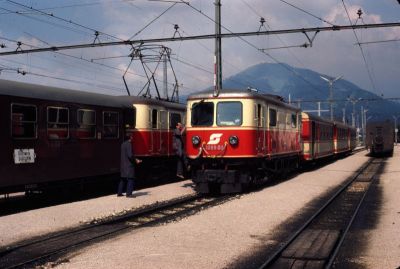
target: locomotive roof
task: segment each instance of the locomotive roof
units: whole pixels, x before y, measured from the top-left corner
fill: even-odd
[[[283,103],[283,98],[277,95],[268,94],[246,89],[247,90],[239,89],[222,89],[219,93],[218,97],[214,97],[214,90],[207,90],[192,94],[188,96],[187,100],[210,99],[218,98],[222,99],[231,98],[257,99],[266,100],[264,101],[295,110],[300,111],[300,109],[284,102]]]
[[[118,96],[81,91],[62,88],[39,85],[6,80],[0,80],[0,95],[14,96],[46,100],[50,100],[82,104],[115,107],[130,107],[134,104],[143,104],[163,106],[170,108],[181,110],[185,110],[185,105],[177,103],[137,96]]]

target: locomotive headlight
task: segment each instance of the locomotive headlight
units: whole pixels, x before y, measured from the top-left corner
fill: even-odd
[[[230,145],[234,146],[238,144],[239,140],[237,136],[234,135],[229,137],[229,141]]]
[[[200,144],[201,140],[199,136],[193,136],[192,139],[192,143],[194,146],[198,146]]]

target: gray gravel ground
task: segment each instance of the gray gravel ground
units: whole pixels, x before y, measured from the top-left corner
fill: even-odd
[[[57,268],[223,268],[265,246],[271,243],[276,231],[282,229],[285,221],[301,213],[305,205],[340,184],[357,170],[367,159],[365,152],[361,152],[345,159],[340,160],[314,171],[303,173],[289,180],[281,182],[258,191],[243,195],[227,203],[214,207],[178,221],[155,227],[143,228],[83,249],[67,255],[66,262],[58,264]]]
[[[110,195],[93,199],[43,208],[6,216],[0,217],[0,247],[33,237],[70,228],[105,217],[122,213],[128,210],[155,203],[194,193],[191,187],[191,181],[185,181],[141,190],[134,192],[135,198],[117,197],[114,195]]]

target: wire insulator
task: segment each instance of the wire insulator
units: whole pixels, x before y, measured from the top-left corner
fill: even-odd
[[[357,14],[359,16],[359,20],[360,19],[363,13],[361,9],[362,8],[358,9]]]

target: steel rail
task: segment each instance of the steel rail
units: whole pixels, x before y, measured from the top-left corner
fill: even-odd
[[[362,204],[372,185],[372,183],[375,179],[375,174],[374,174],[371,181],[359,202],[356,209],[349,222],[345,230],[343,231],[339,241],[336,245],[325,267],[327,269],[331,268],[342,245],[349,230],[357,215]]]
[[[315,219],[328,208],[328,206],[332,204],[340,194],[344,192],[362,173],[367,169],[374,159],[370,158],[366,164],[362,166],[352,178],[342,187],[330,197],[330,198],[323,206],[319,208],[317,212],[315,213],[295,232],[293,234],[282,246],[269,257],[267,261],[262,264],[258,269],[265,269],[272,265],[280,256],[288,246],[294,242],[302,232],[306,230]]]
[[[205,34],[207,35],[202,35],[182,37],[180,36],[165,38],[156,38],[150,39],[130,40],[118,41],[98,43],[80,44],[60,46],[54,46],[42,48],[37,48],[24,50],[19,47],[14,51],[0,52],[0,56],[45,52],[52,52],[64,50],[78,49],[100,47],[125,45],[130,46],[151,43],[176,42],[194,40],[214,39],[216,35],[214,34]],[[338,25],[326,27],[316,27],[302,28],[279,30],[249,32],[227,33],[220,34],[220,38],[227,38],[242,37],[271,35],[288,34],[314,32],[335,31],[357,29],[384,28],[400,26],[400,21],[395,23],[366,24],[362,25]]]

